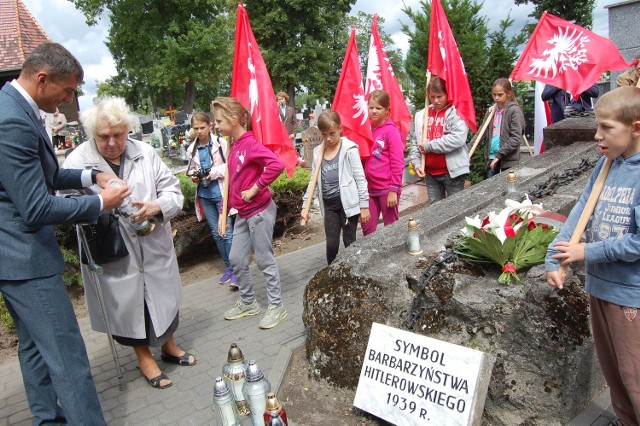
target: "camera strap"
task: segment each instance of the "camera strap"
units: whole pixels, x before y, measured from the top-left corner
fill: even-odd
[[[222,147],[222,141],[220,137],[216,135],[219,146],[218,147],[219,156],[220,155],[223,161],[223,163],[226,163],[226,159],[223,152]]]

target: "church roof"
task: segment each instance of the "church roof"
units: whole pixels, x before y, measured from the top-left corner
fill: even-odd
[[[0,0],[0,41],[0,71],[21,69],[23,63],[28,54],[36,47],[46,41],[49,41],[49,37],[44,30],[29,11],[21,0]]]

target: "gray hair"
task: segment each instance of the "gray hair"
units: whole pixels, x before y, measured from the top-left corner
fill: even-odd
[[[42,71],[46,71],[53,81],[64,79],[74,76],[78,78],[78,81],[82,81],[84,77],[84,72],[82,67],[78,60],[64,47],[57,43],[45,42],[34,49],[27,57],[22,66],[21,75],[30,76]]]
[[[134,129],[134,118],[124,99],[120,97],[106,96],[98,98],[94,105],[88,109],[80,113],[80,119],[86,134],[91,139],[93,139],[96,125],[99,120],[105,120],[111,126],[119,126],[126,125],[128,132]]]

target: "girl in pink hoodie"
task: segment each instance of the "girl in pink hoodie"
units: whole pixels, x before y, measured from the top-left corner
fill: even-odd
[[[377,228],[379,217],[381,213],[385,227],[398,220],[398,204],[402,186],[404,163],[403,143],[400,131],[393,121],[389,119],[390,113],[390,98],[387,92],[380,90],[376,90],[370,93],[368,101],[369,118],[371,122],[373,139],[370,158],[365,163],[365,176],[368,183],[369,199],[369,206],[371,218],[368,222],[362,224],[362,229],[365,236],[374,232]]]
[[[261,309],[255,297],[249,265],[251,254],[255,254],[257,266],[264,275],[267,289],[268,308],[265,315],[259,324],[259,328],[268,329],[274,327],[287,315],[282,302],[279,269],[275,259],[272,243],[273,229],[276,217],[276,207],[268,186],[284,171],[284,166],[277,156],[255,138],[251,130],[251,118],[249,113],[240,102],[233,98],[219,97],[211,104],[216,124],[223,135],[231,138],[231,147],[228,157],[228,204],[239,212],[234,226],[233,239],[230,255],[230,262],[241,294],[234,307],[224,313],[225,320],[233,320],[258,314]],[[219,222],[218,230],[224,235],[224,230]]]

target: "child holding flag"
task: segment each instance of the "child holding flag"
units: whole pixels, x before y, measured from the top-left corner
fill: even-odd
[[[259,324],[260,328],[267,329],[274,327],[288,315],[282,303],[279,269],[275,259],[272,243],[273,229],[276,217],[276,207],[268,187],[284,170],[284,166],[277,156],[255,138],[251,130],[251,118],[249,113],[237,99],[226,97],[219,97],[212,104],[216,124],[222,135],[230,137],[232,142],[231,149],[228,156],[228,205],[238,211],[234,227],[233,240],[230,256],[230,262],[240,290],[240,297],[233,308],[224,313],[224,319],[231,320],[258,314],[261,308],[256,300],[249,265],[251,254],[255,254],[257,266],[264,275],[267,289],[268,305],[267,312]],[[220,222],[218,228],[222,236],[226,231]]]
[[[385,227],[398,220],[398,200],[401,192],[404,163],[403,145],[400,131],[390,118],[390,97],[388,93],[382,90],[375,90],[369,95],[368,102],[369,118],[371,123],[373,140],[374,142],[371,148],[371,156],[365,163],[365,176],[368,183],[369,197],[369,207],[371,219],[362,225],[362,229],[365,236],[374,232],[377,228],[379,217],[381,213]]]
[[[591,321],[594,343],[601,369],[609,387],[612,405],[622,425],[637,425],[640,418],[640,319],[637,312],[640,307],[640,238],[639,234],[640,206],[640,87],[622,87],[607,93],[598,100],[595,109],[597,129],[595,137],[600,152],[603,156],[597,164],[583,193],[554,242],[549,246],[545,263],[547,284],[562,290],[566,276],[559,269],[574,262],[585,262],[586,290],[590,296]],[[590,218],[586,230],[586,242],[572,242],[571,236],[580,220],[591,193],[597,190],[601,181],[599,174],[602,167],[606,171],[605,160],[611,165],[593,212],[586,212]]]
[[[425,144],[423,138],[424,108],[415,114],[415,128],[411,160],[417,174],[420,178],[424,178],[428,193],[428,203],[431,204],[464,189],[465,178],[469,172],[470,165],[466,145],[466,140],[469,129],[458,113],[455,107],[449,103],[444,80],[434,76],[429,83],[427,90],[427,96],[431,104],[428,109],[428,138]],[[422,159],[425,154],[425,164],[423,170]]]
[[[325,110],[318,118],[318,128],[322,135],[323,144],[318,146],[314,150],[312,168],[312,177],[315,170],[318,156],[323,155],[319,178],[313,194],[310,193],[312,184],[311,181],[303,198],[304,203],[311,197],[318,197],[321,211],[324,217],[324,223],[326,239],[326,255],[328,264],[332,263],[338,253],[341,232],[345,248],[355,241],[358,219],[363,224],[369,221],[369,197],[367,191],[367,185],[357,145],[345,137],[341,137],[342,127],[339,114],[332,110]],[[304,210],[301,214],[302,219],[307,221],[311,218],[309,212]]]

